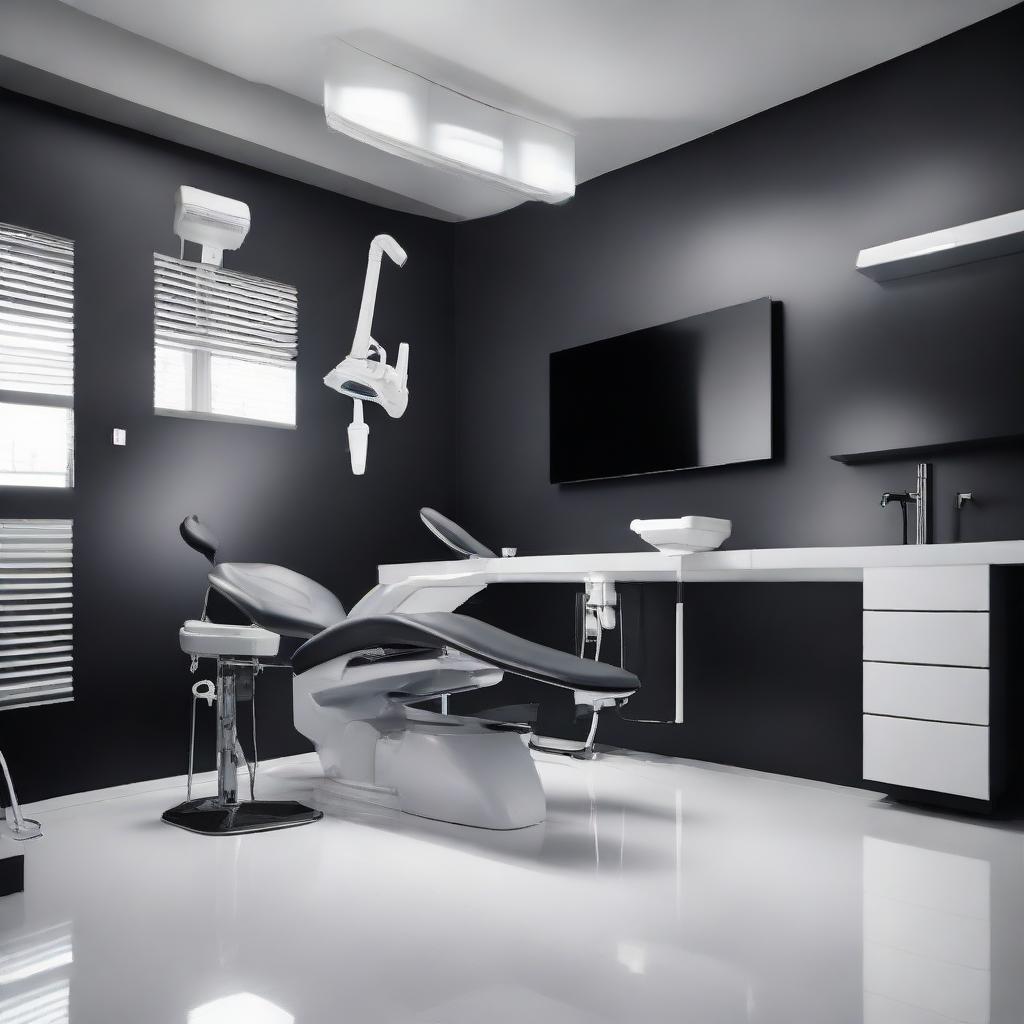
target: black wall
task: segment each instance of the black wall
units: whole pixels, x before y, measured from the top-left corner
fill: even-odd
[[[176,641],[182,620],[199,615],[205,583],[205,562],[178,539],[177,524],[186,513],[197,512],[220,534],[224,558],[282,563],[315,577],[350,605],[375,582],[377,562],[432,557],[437,551],[415,514],[421,504],[452,507],[452,311],[451,226],[385,210],[18,97],[0,92],[0,220],[72,238],[76,244],[76,479],[73,491],[0,488],[0,516],[71,517],[75,532],[75,703],[0,714],[0,741],[25,800],[184,772],[192,678]],[[294,284],[299,296],[297,430],[162,418],[153,414],[153,251],[178,254],[172,227],[174,192],[183,183],[244,200],[252,209],[253,227],[242,248],[224,259],[229,268]],[[366,476],[352,478],[345,435],[352,404],[323,386],[320,379],[348,350],[355,324],[370,239],[381,231],[395,235],[410,254],[405,268],[383,272],[374,334],[389,350],[401,340],[411,342],[412,400],[399,423],[368,405],[371,440]],[[275,756],[309,748],[291,726],[290,676],[278,670],[260,677],[261,756]],[[112,447],[111,429],[127,427],[128,447]]]
[[[691,143],[585,184],[561,208],[532,203],[509,213],[458,227],[455,254],[458,424],[457,501],[460,518],[487,543],[537,553],[641,549],[627,526],[632,518],[700,514],[733,519],[732,547],[879,544],[899,539],[899,509],[878,507],[882,490],[913,490],[913,461],[851,468],[829,461],[830,454],[1024,431],[1024,254],[881,285],[853,270],[858,249],[1024,207],[1024,7],[1018,7],[951,37]],[[548,483],[547,358],[551,351],[763,296],[783,303],[783,445],[775,463],[558,486]],[[821,599],[829,614],[808,620],[807,597],[772,586],[757,595],[714,596],[718,618],[700,611],[700,632],[691,618],[687,641],[703,669],[689,673],[687,728],[608,728],[602,737],[660,750],[730,761],[738,749],[761,750],[765,721],[744,711],[761,701],[767,649],[787,629],[789,642],[800,645],[802,621],[853,650],[837,667],[809,658],[772,684],[776,719],[787,707],[795,736],[814,733],[815,754],[789,760],[793,772],[845,781],[859,776],[856,737],[859,733],[859,596]],[[1024,538],[1024,458],[1018,453],[984,452],[934,459],[935,540],[953,540],[953,495],[972,489],[978,502],[964,510],[962,540]],[[611,393],[581,428],[596,442],[632,412]],[[742,644],[746,658],[728,652],[729,675],[747,673],[748,691],[722,686],[724,656],[707,638]],[[541,636],[552,614],[548,609],[527,626]]]

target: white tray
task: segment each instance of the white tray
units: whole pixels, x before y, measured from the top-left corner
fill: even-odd
[[[201,656],[272,657],[278,653],[280,639],[278,635],[260,627],[235,625],[196,620],[188,620],[179,631],[180,648],[186,653]]]

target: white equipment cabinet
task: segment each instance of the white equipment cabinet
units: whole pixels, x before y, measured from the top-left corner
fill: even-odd
[[[951,797],[992,804],[1005,786],[1005,706],[1013,631],[1007,629],[1015,602],[1012,569],[988,565],[865,568],[863,594],[863,777],[868,784],[882,786],[896,795],[945,802]]]

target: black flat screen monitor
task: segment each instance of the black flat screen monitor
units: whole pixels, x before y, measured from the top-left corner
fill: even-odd
[[[772,456],[773,340],[771,299],[763,298],[550,354],[550,478],[553,484],[769,460]]]

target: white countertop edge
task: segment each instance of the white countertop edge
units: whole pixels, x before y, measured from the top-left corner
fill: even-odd
[[[807,579],[857,580],[864,568],[913,566],[1024,564],[1024,540],[1011,540],[946,544],[787,548],[710,551],[688,555],[665,554],[654,551],[534,555],[487,559],[477,559],[380,565],[379,582],[394,583],[414,580],[421,584],[452,585],[458,582],[578,581],[595,574],[623,581],[722,580],[769,578],[799,580],[802,569],[813,573]]]

